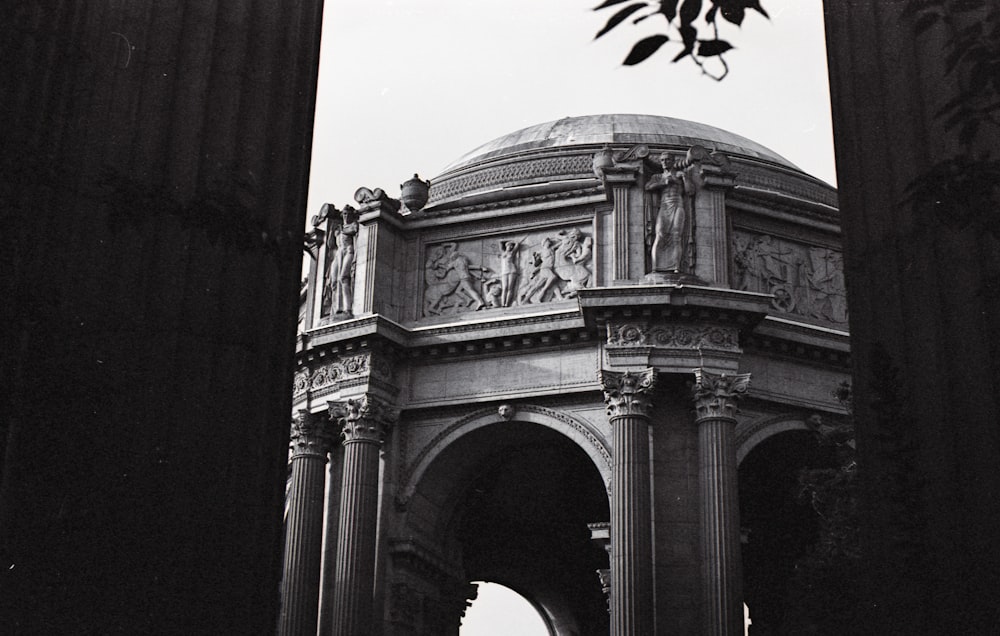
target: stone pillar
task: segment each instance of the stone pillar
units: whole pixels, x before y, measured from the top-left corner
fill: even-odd
[[[384,437],[397,415],[377,399],[366,395],[358,399],[349,399],[343,402],[330,402],[330,414],[340,422],[344,439],[344,467],[338,531],[338,544],[332,595],[333,602],[332,629],[333,636],[363,636],[372,632],[379,483],[379,456]]]
[[[1000,193],[996,151],[1000,146],[1000,86],[985,71],[995,61],[1000,8],[996,2],[887,2],[880,0],[825,0],[825,23],[853,362],[853,402],[859,462],[865,481],[859,503],[864,570],[859,585],[865,608],[857,612],[865,629],[885,633],[993,633],[998,620],[996,599],[982,590],[1000,589],[1000,475],[1000,392],[1000,234],[996,227]]]
[[[6,2],[2,13],[4,63],[0,67],[0,217],[0,407],[3,423],[0,487],[0,632],[47,634],[250,634],[273,629],[278,620],[288,433],[304,223],[322,10],[321,0],[262,1],[138,0],[131,2]],[[44,422],[44,451],[40,453],[40,422]]]
[[[329,422],[325,415],[300,410],[291,427],[291,486],[288,495],[285,536],[283,578],[281,592],[281,609],[278,627],[278,636],[316,635],[317,624],[324,498],[325,469],[332,439]]]
[[[611,539],[611,636],[617,636],[653,634],[653,586],[649,443],[648,432],[651,393],[655,384],[656,370],[650,368],[639,373],[602,371],[600,377],[613,433],[613,455],[610,535]]]
[[[737,462],[734,439],[736,399],[747,392],[750,374],[715,374],[696,368],[694,393],[699,433],[699,477],[701,496],[703,587],[704,626],[702,634],[717,636],[738,636],[744,633]]]

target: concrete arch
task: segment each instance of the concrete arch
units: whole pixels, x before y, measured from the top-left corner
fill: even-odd
[[[503,425],[511,421],[537,424],[558,432],[571,440],[587,454],[600,474],[606,489],[610,494],[611,473],[612,469],[609,445],[604,436],[589,423],[563,412],[536,405],[523,404],[514,406],[515,411],[510,420],[501,417],[496,406],[480,409],[461,418],[437,434],[401,472],[396,502],[403,508],[409,503],[421,479],[428,468],[442,452],[458,439],[472,432],[488,426]]]
[[[735,430],[735,442],[737,450],[737,461],[739,465],[754,448],[767,439],[780,433],[799,430],[804,431],[812,431],[800,415],[784,414],[738,424]]]

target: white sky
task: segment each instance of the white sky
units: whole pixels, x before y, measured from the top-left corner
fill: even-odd
[[[344,206],[359,186],[384,189],[390,197],[399,197],[399,185],[415,173],[432,180],[450,162],[487,141],[528,126],[569,116],[609,113],[657,114],[699,121],[746,136],[774,150],[814,176],[835,184],[821,0],[762,0],[772,20],[749,11],[741,29],[724,22],[722,36],[737,47],[726,56],[732,72],[721,84],[703,76],[692,62],[669,63],[680,45],[670,42],[648,60],[632,68],[620,65],[634,43],[643,37],[662,31],[662,21],[655,17],[633,27],[628,20],[595,42],[593,36],[619,7],[591,11],[601,0],[326,0],[308,216],[315,214],[324,201]]]

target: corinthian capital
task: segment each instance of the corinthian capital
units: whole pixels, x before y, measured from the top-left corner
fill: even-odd
[[[361,398],[327,402],[331,419],[337,421],[340,425],[345,444],[356,441],[380,444],[388,431],[398,418],[399,414],[398,410],[389,408],[385,403],[378,399],[365,394]]]
[[[321,413],[311,413],[306,410],[299,410],[292,420],[291,427],[290,446],[292,458],[303,456],[316,456],[324,458],[333,445],[334,437],[331,432],[331,427],[328,418]]]
[[[751,374],[716,374],[700,369],[694,370],[696,380],[693,391],[698,419],[715,418],[726,418],[735,420],[736,408],[736,400],[747,393]]]
[[[608,416],[648,415],[651,409],[651,395],[656,379],[656,371],[653,367],[636,373],[627,371],[623,372],[601,371],[599,377],[604,393]]]

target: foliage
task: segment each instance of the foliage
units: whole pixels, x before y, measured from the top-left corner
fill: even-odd
[[[1000,129],[1000,5],[986,0],[909,0],[902,16],[912,22],[914,34],[918,41],[938,34],[946,37],[941,57],[944,77],[957,88],[952,98],[939,107],[934,116],[943,125],[945,132],[953,134],[959,150],[954,156],[937,162],[907,187],[901,205],[912,206],[920,217],[933,219],[945,226],[960,229],[968,227],[1000,238],[1000,221],[995,212],[997,202],[1000,198],[1000,161],[993,156],[993,149],[976,143],[986,128]]]
[[[720,38],[719,23],[724,21],[737,26],[741,26],[748,11],[756,11],[765,17],[769,17],[758,0],[710,0],[706,3],[701,0],[662,0],[656,3],[635,2],[617,10],[594,38],[599,38],[630,18],[633,26],[655,16],[659,16],[666,21],[665,28],[667,32],[646,37],[635,44],[624,61],[624,65],[634,65],[646,60],[668,42],[674,41],[683,46],[671,61],[676,62],[689,58],[700,67],[703,73],[720,82],[730,71],[723,54],[734,48],[730,42]],[[629,0],[606,0],[594,9],[600,10],[623,4]],[[706,65],[707,60],[716,60],[722,71],[713,74]],[[706,32],[710,32],[710,37],[702,37]]]
[[[819,430],[820,443],[832,446],[836,449],[839,464],[836,468],[806,469],[800,472],[798,499],[810,505],[819,520],[817,540],[797,563],[789,583],[786,600],[786,612],[780,633],[799,634],[834,634],[857,633],[862,591],[860,583],[862,570],[859,504],[861,484],[858,474],[855,452],[853,424]],[[832,394],[851,412],[851,387],[845,381]]]

